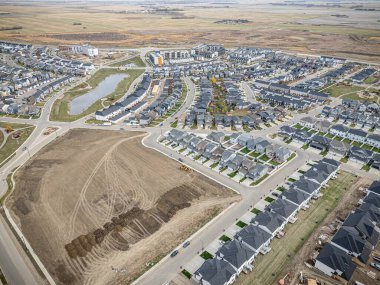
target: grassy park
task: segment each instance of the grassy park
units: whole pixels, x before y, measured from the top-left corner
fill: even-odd
[[[132,69],[130,70],[122,71],[115,69],[106,68],[98,70],[89,80],[84,83],[79,84],[65,93],[64,97],[55,101],[50,114],[50,120],[55,121],[62,121],[69,122],[74,121],[92,113],[98,110],[103,108],[101,101],[100,99],[93,104],[86,110],[80,114],[76,115],[69,115],[69,105],[71,101],[75,98],[84,94],[95,88],[107,77],[113,74],[125,73],[129,75],[128,77],[123,79],[117,86],[114,92],[113,92],[107,96],[107,100],[104,101],[104,105],[109,105],[120,98],[125,95],[133,81],[139,76],[143,73],[143,70],[136,70]]]

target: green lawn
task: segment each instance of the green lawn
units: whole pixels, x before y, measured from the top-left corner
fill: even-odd
[[[258,214],[262,212],[263,211],[260,211],[259,209],[255,208],[254,208],[250,211],[253,213],[257,215]]]
[[[328,88],[323,91],[327,93],[328,93],[333,97],[338,97],[344,94],[352,92],[357,92],[363,90],[364,88],[359,86],[351,85],[346,85],[342,83],[335,85]]]
[[[346,138],[346,139],[343,140],[344,143],[350,144],[353,142],[351,140]]]
[[[178,124],[178,120],[174,121],[170,126],[173,128],[176,128]]]
[[[244,154],[247,154],[251,151],[246,147],[244,148],[240,151],[240,152]]]
[[[213,257],[213,255],[206,251],[204,251],[200,256],[204,259],[206,260],[214,258]]]
[[[138,67],[145,67],[145,65],[143,61],[139,55],[136,56],[132,58],[115,63],[109,66],[117,67],[124,66],[128,64],[134,64]]]
[[[374,76],[371,76],[369,77],[365,80],[364,81],[365,84],[371,84],[375,83],[378,79]]]
[[[91,89],[83,89],[79,88],[84,85],[81,84],[71,89],[66,93],[62,99],[57,99],[54,103],[50,115],[50,121],[62,121],[69,122],[77,120],[83,117],[103,108],[102,104],[100,99],[98,100],[82,113],[77,115],[69,115],[69,105],[71,101],[75,98],[84,94],[97,87],[99,83],[103,81],[107,77],[113,74],[125,73],[129,75],[128,77],[123,79],[117,86],[114,92],[113,92],[107,96],[107,100],[104,101],[104,105],[108,106],[116,101],[125,95],[133,81],[145,71],[141,70],[130,70],[122,71],[115,69],[108,68],[104,68],[97,71],[87,82]]]
[[[292,155],[287,159],[287,163],[288,162],[295,158],[296,157],[296,153],[292,153]]]
[[[288,181],[292,183],[296,182],[297,180],[293,178],[289,178]]]
[[[364,165],[361,169],[367,171],[367,173],[370,169],[370,165],[368,164]]]
[[[260,153],[257,153],[253,151],[254,152],[252,152],[248,155],[255,158],[261,155]]]
[[[297,171],[302,174],[304,174],[306,172],[302,170]]]
[[[265,174],[264,176],[257,180],[251,183],[250,186],[255,186],[262,182],[264,180],[269,176],[269,174]]]
[[[271,203],[276,199],[274,199],[270,197],[266,197],[264,200],[269,203]]]
[[[239,220],[236,224],[238,226],[242,228],[243,228],[248,225],[242,221]]]
[[[0,150],[0,165],[3,165],[10,157],[27,139],[32,133],[35,127],[34,126],[18,124],[8,124],[6,125],[10,125],[14,129],[14,133],[16,131],[20,133],[20,137],[15,139],[12,138],[12,134],[9,135],[5,143],[1,149]],[[20,129],[20,125],[21,126],[26,129]]]
[[[291,143],[293,139],[291,137],[289,140],[285,141],[285,143],[290,144]]]
[[[304,128],[298,123],[292,127],[295,127],[293,128],[299,129]]]
[[[342,158],[341,157],[340,162],[345,163],[347,163],[349,159],[349,157],[347,156]]]
[[[362,144],[363,143],[357,142],[356,141],[352,143],[353,146],[360,147]]]
[[[273,160],[270,161],[269,162],[269,163],[275,166],[279,166],[281,164]]]
[[[105,121],[97,120],[94,118],[92,118],[85,121],[86,124],[101,124],[105,123]]]
[[[277,190],[281,192],[285,192],[283,191],[287,190],[283,187],[281,186],[276,189]]]
[[[219,162],[216,162],[214,163],[209,167],[213,169],[219,165]]]
[[[184,270],[183,268],[182,273],[186,278],[191,279],[192,275],[193,274],[189,273],[185,268]]]
[[[231,240],[228,236],[224,235],[223,235],[218,239],[223,241],[226,242],[231,241]]]
[[[308,150],[309,146],[310,145],[306,144],[302,146],[302,149],[306,150],[307,148]]]
[[[259,159],[266,162],[267,161],[270,159],[266,154],[263,154]]]
[[[238,278],[236,284],[240,285],[263,284],[274,284],[285,275],[284,271],[287,265],[297,253],[308,239],[323,222],[332,209],[336,207],[347,190],[357,179],[353,174],[342,172],[337,179],[331,181],[328,188],[323,191],[323,196],[312,204],[308,210],[299,212],[298,217],[298,221],[294,224],[288,224],[285,228],[286,235],[280,239],[273,239],[270,245],[272,250],[267,255],[260,255],[255,259],[253,272],[248,274],[241,274]]]
[[[326,137],[331,139],[335,136],[331,134],[326,134]]]
[[[327,155],[328,151],[329,150],[325,150],[325,151],[320,152],[320,155],[325,156]]]
[[[369,150],[372,150],[373,147],[369,145],[365,144],[364,143],[361,147],[361,148]]]
[[[224,139],[224,141],[229,141],[230,140],[230,136],[225,136]]]
[[[235,177],[237,175],[238,171],[234,171],[236,172],[229,173],[228,176],[231,178]]]

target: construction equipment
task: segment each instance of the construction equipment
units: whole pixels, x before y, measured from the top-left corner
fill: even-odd
[[[13,132],[15,130],[11,127],[13,126],[7,125],[6,126],[6,132],[9,133]]]
[[[186,165],[182,164],[180,167],[180,170],[188,172],[189,172],[193,171],[188,167]]]

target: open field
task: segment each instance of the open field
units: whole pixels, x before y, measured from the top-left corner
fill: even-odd
[[[16,189],[7,202],[12,214],[30,243],[58,284],[127,284],[141,274],[232,202],[240,199],[236,194],[203,176],[197,173],[180,170],[180,164],[158,153],[142,146],[141,139],[147,134],[139,132],[102,131],[76,129],[45,147],[15,174]],[[121,271],[117,273],[110,268],[116,268]]]
[[[328,93],[333,97],[339,97],[346,94],[357,93],[357,92],[366,89],[363,87],[352,85],[348,85],[341,83],[340,84],[334,85],[324,90],[324,92]]]
[[[135,56],[135,57],[125,60],[112,64],[111,66],[117,66],[115,67],[124,66],[128,64],[133,64],[137,67],[145,67],[145,65],[140,56]]]
[[[10,126],[15,130],[6,137],[4,137],[4,132],[1,132],[1,141],[0,145],[2,145],[0,149],[0,165],[6,162],[5,161],[9,157],[22,145],[31,134],[34,130],[34,126],[29,125],[8,123],[0,122],[0,128],[4,128]],[[14,133],[18,133],[18,135],[14,137]]]
[[[298,214],[298,221],[294,224],[288,224],[285,228],[285,236],[280,239],[274,239],[270,245],[272,249],[268,254],[259,256],[254,263],[254,268],[252,273],[246,275],[242,273],[237,280],[237,284],[245,285],[258,284],[277,284],[278,280],[286,274],[285,268],[291,271],[292,267],[287,266],[308,239],[331,212],[338,204],[351,186],[358,181],[358,178],[351,174],[346,172],[342,172],[337,179],[329,182],[329,187],[323,191],[323,196],[318,200],[314,202],[308,210],[302,211]]]
[[[69,115],[69,104],[73,99],[86,93],[97,86],[103,80],[110,75],[115,74],[125,73],[129,75],[129,76],[121,81],[117,86],[114,92],[113,92],[107,96],[107,100],[104,101],[104,105],[109,105],[120,98],[125,95],[133,81],[145,71],[143,70],[132,69],[123,71],[117,69],[109,68],[105,68],[97,71],[88,81],[77,86],[65,93],[63,98],[58,99],[55,101],[50,114],[50,120],[55,121],[73,121],[83,117],[96,111],[103,108],[101,101],[101,99],[97,101],[93,104],[85,111],[80,114],[76,115]]]
[[[0,31],[1,39],[51,44],[89,42],[102,47],[118,46],[123,47],[158,46],[189,46],[204,42],[220,42],[228,46],[248,45],[277,48],[297,52],[321,54],[331,54],[379,62],[380,25],[376,11],[356,11],[349,3],[327,8],[322,6],[282,5],[274,5],[267,3],[276,1],[244,1],[224,3],[209,2],[184,4],[165,4],[166,11],[159,11],[157,6],[151,6],[149,13],[143,12],[148,7],[141,5],[117,5],[115,1],[101,5],[96,2],[84,4],[80,2],[39,2],[29,5],[21,2],[16,5],[3,3],[0,10],[10,13],[0,16],[0,28],[12,27],[16,21],[20,29]],[[224,19],[247,19],[249,23],[233,25],[215,23]],[[335,17],[336,14],[344,14],[346,18]],[[370,8],[379,8],[375,2]]]

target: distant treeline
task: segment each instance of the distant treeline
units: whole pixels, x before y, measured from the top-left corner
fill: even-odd
[[[23,28],[22,26],[12,26],[10,27],[0,27],[0,31],[15,30],[19,30]]]

